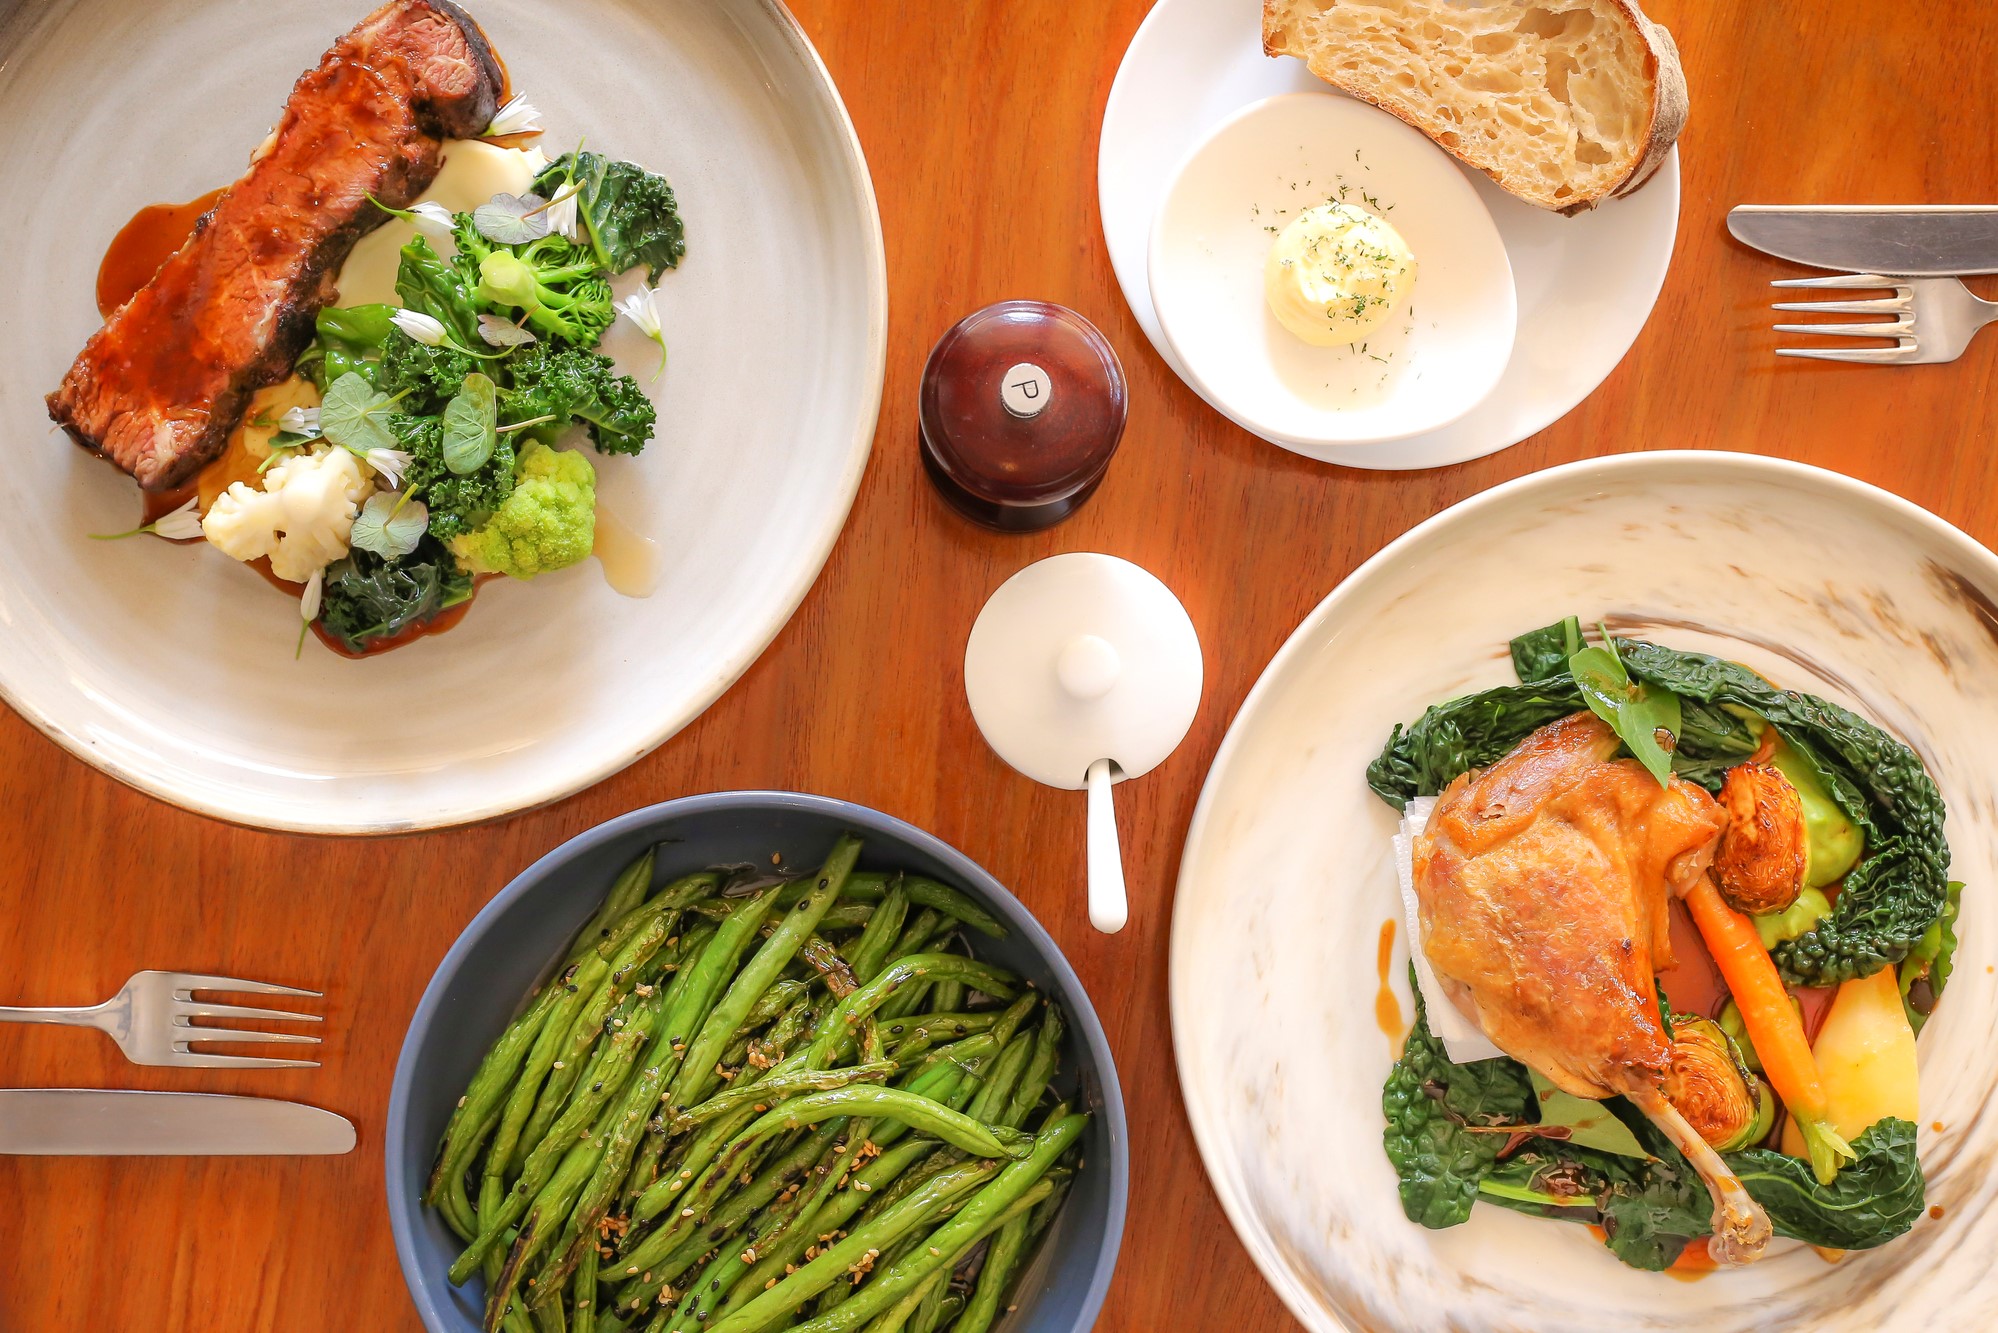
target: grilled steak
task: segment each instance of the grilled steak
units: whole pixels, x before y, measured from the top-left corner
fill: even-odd
[[[47,403],[51,416],[85,447],[101,452],[151,490],[174,489],[221,452],[253,392],[284,377],[313,335],[315,315],[334,295],[338,270],[357,239],[385,220],[368,195],[396,207],[412,201],[437,175],[442,139],[476,137],[491,121],[503,82],[498,64],[472,19],[448,0],[389,0],[346,35],[295,84],[269,150],[216,203],[183,246],[89,340]]]

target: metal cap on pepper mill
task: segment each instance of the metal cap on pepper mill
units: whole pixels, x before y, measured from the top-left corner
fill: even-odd
[[[1073,513],[1095,491],[1120,441],[1126,418],[1126,385],[1117,356],[1099,331],[1077,312],[1047,302],[1016,300],[992,304],[964,318],[937,340],[924,369],[920,393],[921,448],[926,470],[942,496],[971,520],[1000,531],[1031,531],[1051,526]]]

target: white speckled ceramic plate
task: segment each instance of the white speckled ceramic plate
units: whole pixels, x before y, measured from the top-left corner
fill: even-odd
[[[1998,558],[1954,528],[1894,496],[1838,475],[1768,458],[1714,453],[1655,453],[1590,461],[1529,476],[1466,501],[1409,532],[1357,571],[1304,621],[1243,704],[1209,774],[1186,844],[1173,921],[1170,991],[1181,1084],[1210,1179],[1250,1253],[1293,1311],[1313,1330],[1934,1330],[1998,1326],[1998,1284],[1987,1258],[1998,1244],[1998,1116],[1985,1109],[1998,1085],[1998,978],[1992,890],[1998,878]],[[1947,800],[1953,876],[1967,882],[1956,973],[1921,1041],[1921,1157],[1939,1220],[1921,1219],[1910,1235],[1832,1266],[1798,1246],[1752,1267],[1688,1282],[1623,1268],[1585,1229],[1480,1206],[1466,1226],[1432,1233],[1404,1220],[1381,1140],[1380,1090],[1398,1045],[1376,1020],[1378,939],[1399,908],[1390,844],[1396,816],[1364,786],[1363,771],[1392,727],[1434,702],[1511,680],[1507,640],[1572,612],[1687,648],[1726,653],[1779,681],[1853,706],[1903,737],[1923,755]],[[1405,941],[1398,938],[1388,972],[1406,1015]]]
[[[365,662],[343,661],[310,642],[294,662],[295,612],[249,569],[204,548],[87,539],[132,527],[138,504],[132,483],[55,432],[41,404],[97,321],[91,286],[104,245],[139,206],[192,197],[236,177],[302,71],[372,5],[291,0],[57,0],[0,9],[0,171],[23,184],[0,220],[0,247],[18,259],[0,315],[0,438],[0,696],[79,757],[160,798],[239,823],[330,833],[393,832],[494,817],[570,794],[620,769],[687,725],[746,669],[789,618],[826,560],[856,491],[875,431],[885,353],[885,264],[878,215],[860,147],[825,68],[778,0],[659,4],[643,0],[479,0],[473,11],[561,150],[577,141],[660,171],[674,183],[687,226],[688,258],[661,282],[671,366],[650,388],[661,410],[658,437],[642,457],[598,459],[604,502],[667,549],[662,584],[648,600],[613,593],[594,561],[529,582],[489,584],[461,627]],[[642,382],[652,373],[649,345],[621,330],[606,344]]]

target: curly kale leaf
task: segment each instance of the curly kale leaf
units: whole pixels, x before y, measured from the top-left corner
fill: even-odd
[[[1441,1041],[1432,1035],[1418,988],[1414,1026],[1383,1090],[1382,1103],[1387,1122],[1383,1143],[1400,1179],[1399,1194],[1408,1219],[1435,1230],[1467,1221],[1481,1181],[1493,1167],[1506,1135],[1470,1132],[1466,1126],[1492,1127],[1517,1124],[1531,1116],[1533,1091],[1525,1067],[1501,1057],[1458,1066],[1448,1060]]]
[[[580,188],[577,207],[604,270],[616,275],[642,263],[648,269],[648,280],[656,282],[662,270],[675,267],[685,253],[684,232],[673,192],[666,180],[631,163],[579,151],[556,159],[536,179],[532,189],[544,198],[554,198],[567,189]]]
[[[443,460],[443,419],[433,416],[395,418],[400,446],[412,455],[404,480],[406,488],[419,494],[429,508],[429,534],[444,541],[477,527],[508,498],[515,486],[516,453],[511,435],[500,435],[487,462],[467,476],[453,474]]]
[[[397,404],[400,413],[419,416],[436,416],[459,390],[468,374],[481,368],[481,362],[445,347],[430,347],[397,330],[391,331],[380,345],[380,360],[374,377],[377,388],[390,395],[407,394]]]
[[[360,548],[326,569],[319,621],[350,652],[363,652],[370,643],[398,633],[470,598],[474,581],[434,537],[426,537],[411,554],[393,562]]]
[[[1587,707],[1578,686],[1565,672],[1559,678],[1527,684],[1500,687],[1433,706],[1406,730],[1397,723],[1381,753],[1367,768],[1367,784],[1386,802],[1398,810],[1414,797],[1436,795],[1462,772],[1497,761],[1533,730]]]
[[[1916,1127],[1906,1120],[1888,1118],[1878,1121],[1852,1142],[1857,1159],[1841,1169],[1831,1185],[1819,1184],[1808,1161],[1759,1147],[1725,1155],[1725,1160],[1769,1216],[1775,1233],[1825,1248],[1858,1249],[1874,1248],[1907,1232],[1925,1208],[1925,1185],[1916,1150]]]
[[[1778,690],[1741,664],[1628,639],[1618,645],[1630,674],[1711,706],[1743,710],[1764,718],[1820,777],[1837,805],[1864,832],[1868,857],[1846,880],[1831,915],[1802,937],[1779,945],[1773,954],[1787,982],[1828,987],[1902,961],[1935,922],[1945,903],[1949,852],[1943,830],[1945,813],[1940,794],[1917,754],[1876,725],[1829,701],[1792,691]]]
[[[636,454],[643,450],[653,433],[658,412],[634,378],[616,373],[610,358],[577,348],[557,349],[536,345],[523,349],[508,360],[512,385],[501,394],[501,418],[504,423],[522,422],[545,416],[555,417],[555,426],[575,419],[585,425],[598,452]],[[555,428],[552,424],[540,437],[552,437]]]
[[[430,316],[441,322],[452,339],[462,347],[481,348],[477,323],[478,309],[474,295],[478,280],[476,269],[468,269],[461,254],[449,262],[441,258],[422,235],[415,235],[402,247],[395,285],[397,294],[404,307]]]

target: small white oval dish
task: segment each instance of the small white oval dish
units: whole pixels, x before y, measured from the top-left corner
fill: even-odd
[[[1449,158],[1416,131],[1369,104],[1327,93],[1296,93],[1264,99],[1234,114],[1188,154],[1168,187],[1153,223],[1148,258],[1149,289],[1165,337],[1198,389],[1236,423],[1266,438],[1304,448],[1389,442],[1441,428],[1463,417],[1494,389],[1508,365],[1518,321],[1513,277],[1504,244],[1477,193]],[[1289,331],[1270,310],[1264,287],[1265,261],[1276,238],[1304,210],[1329,203],[1345,204],[1379,217],[1398,231],[1415,257],[1415,285],[1379,328],[1348,346],[1313,346]]]

